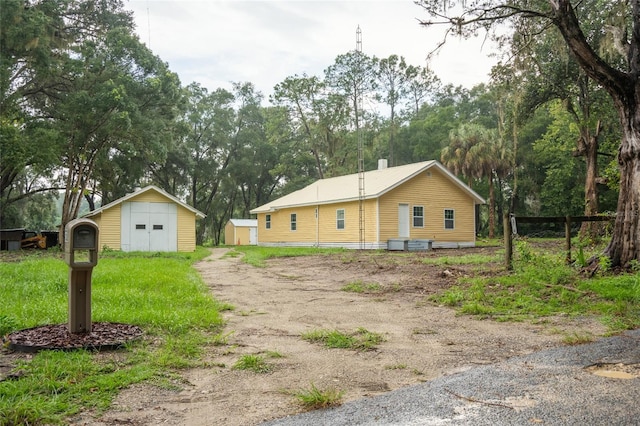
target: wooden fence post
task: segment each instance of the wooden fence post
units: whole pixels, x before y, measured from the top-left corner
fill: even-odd
[[[504,234],[505,254],[505,266],[507,270],[513,270],[512,257],[513,247],[511,221],[508,213],[505,213],[503,217],[503,230]]]

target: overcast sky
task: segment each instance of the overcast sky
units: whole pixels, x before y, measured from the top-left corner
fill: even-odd
[[[442,51],[427,65],[426,56],[442,40],[442,29],[421,27],[418,23],[419,18],[427,19],[421,9],[410,0],[195,0],[125,0],[125,7],[133,11],[139,37],[178,74],[183,85],[196,81],[211,91],[220,88],[231,89],[231,82],[251,82],[268,98],[274,86],[289,76],[307,74],[322,77],[324,69],[333,64],[336,57],[356,48],[356,28],[361,27],[363,52],[370,56],[387,57],[392,54],[403,56],[409,64],[430,67],[443,82],[469,87],[488,80],[488,73],[495,60],[489,57],[488,41],[483,47],[482,40],[468,41],[450,38]]]

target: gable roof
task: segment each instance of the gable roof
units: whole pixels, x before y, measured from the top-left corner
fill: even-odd
[[[127,201],[139,195],[149,191],[154,191],[176,203],[195,214],[199,218],[203,218],[207,216],[198,210],[181,201],[172,195],[161,189],[153,185],[149,185],[132,193],[126,195],[93,211],[83,216],[86,217],[91,217],[96,215],[117,205]]]
[[[284,208],[354,201],[359,199],[359,177],[357,173],[348,175],[318,180],[306,187],[258,207],[249,212],[254,214],[272,211]],[[375,199],[409,180],[419,174],[429,169],[434,168],[440,171],[454,184],[464,191],[474,200],[475,204],[484,204],[485,200],[456,177],[437,161],[429,161],[364,172],[365,188],[365,199]]]
[[[234,226],[239,227],[256,227],[258,226],[257,219],[230,219],[229,222],[231,222]]]

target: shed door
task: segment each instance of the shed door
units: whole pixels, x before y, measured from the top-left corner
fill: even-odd
[[[255,227],[250,227],[249,230],[249,244],[252,245],[257,245],[257,228]]]
[[[398,209],[398,238],[409,238],[409,231],[410,233],[409,224],[409,204],[399,204]]]
[[[123,209],[123,215],[128,214],[125,210],[129,210],[128,229],[123,225],[128,221],[123,220],[122,239],[123,242],[128,241],[129,250],[125,250],[125,243],[122,250],[129,251],[177,251],[177,206],[173,203],[130,202],[128,209]],[[130,233],[125,235],[127,231]]]

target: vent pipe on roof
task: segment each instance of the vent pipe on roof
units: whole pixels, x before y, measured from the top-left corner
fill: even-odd
[[[378,162],[378,170],[382,170],[387,169],[388,165],[388,160],[386,159],[379,159]]]

